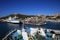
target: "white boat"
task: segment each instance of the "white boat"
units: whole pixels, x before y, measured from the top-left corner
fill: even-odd
[[[16,15],[15,17],[11,18],[13,17],[9,17],[6,21],[12,23],[20,23],[20,21],[21,20],[17,19]]]
[[[17,20],[12,20],[10,21],[7,22],[14,23],[21,23]]]

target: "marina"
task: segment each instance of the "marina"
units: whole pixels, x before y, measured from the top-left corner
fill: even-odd
[[[60,40],[60,0],[0,0],[0,40]]]

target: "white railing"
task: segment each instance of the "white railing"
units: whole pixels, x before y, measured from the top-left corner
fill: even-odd
[[[12,30],[14,31],[10,30],[7,35],[3,38],[1,39],[4,40],[11,34],[18,29],[14,29]]]

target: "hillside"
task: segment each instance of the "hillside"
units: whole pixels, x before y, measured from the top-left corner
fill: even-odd
[[[56,19],[54,20],[59,19],[60,19],[60,14],[55,14],[51,16],[46,16],[46,18],[51,19]]]
[[[0,18],[1,19],[5,19],[11,16],[12,17],[17,16],[18,18],[22,18],[23,19],[27,17],[33,17],[35,15],[30,15],[18,14],[10,14],[12,15],[5,16]]]
[[[11,16],[12,17],[17,16],[18,18],[22,18],[23,19],[29,17],[34,17],[34,15],[30,15],[18,14],[10,14],[10,15],[2,17],[0,19],[5,19]],[[54,14],[56,15],[46,16],[46,18],[55,20],[56,19],[60,19],[60,14]],[[41,16],[40,15],[40,17],[41,17]]]

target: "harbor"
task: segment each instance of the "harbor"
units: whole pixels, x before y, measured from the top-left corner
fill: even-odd
[[[60,40],[60,0],[0,0],[0,40]]]
[[[50,20],[48,21],[46,20],[46,17],[44,16],[42,18],[37,18],[41,16],[36,16],[36,17],[29,17],[29,18],[28,17],[24,19],[22,19],[20,18],[20,19],[16,15],[13,17],[10,16],[10,17],[7,18],[7,19],[3,20],[3,22],[0,22],[1,24],[0,25],[4,27],[4,26],[7,27],[8,30],[6,31],[7,33],[4,36],[2,36],[2,40],[39,40],[40,38],[41,40],[60,40],[60,36],[59,35],[60,35],[60,27],[59,26],[60,26],[60,22],[55,22],[53,21],[52,23]],[[40,37],[38,35],[40,35]],[[3,25],[5,25],[3,26]],[[58,26],[58,27],[57,27]],[[1,29],[2,30],[2,29]],[[2,35],[3,35],[3,34]],[[42,38],[41,38],[42,37]]]

